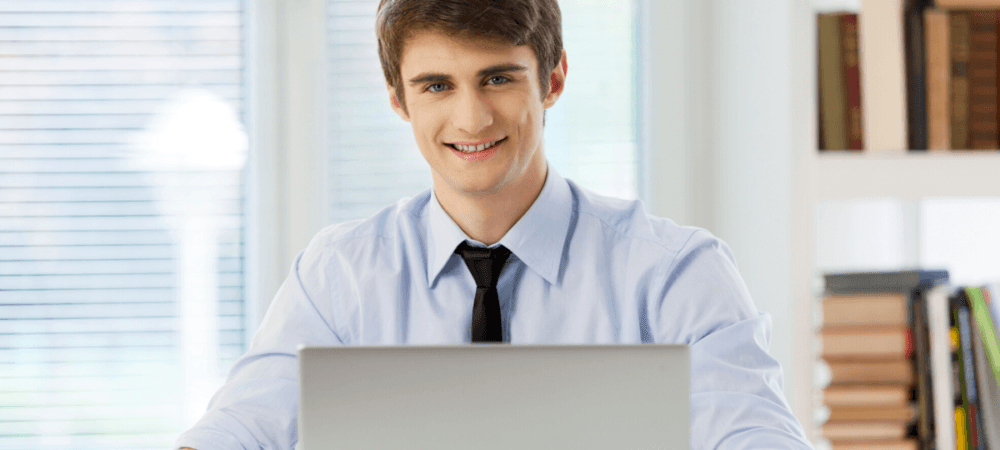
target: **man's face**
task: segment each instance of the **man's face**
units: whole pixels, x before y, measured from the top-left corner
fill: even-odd
[[[411,122],[418,147],[431,167],[437,191],[450,188],[455,194],[475,195],[496,193],[508,188],[515,189],[529,183],[528,176],[545,176],[542,125],[543,111],[554,104],[562,90],[565,66],[565,52],[561,64],[553,72],[550,93],[542,100],[538,80],[538,63],[534,52],[528,45],[514,46],[483,40],[460,40],[436,31],[421,31],[406,40],[401,62],[401,76],[406,104],[406,111],[399,105],[393,87],[389,88],[393,108],[403,119]]]

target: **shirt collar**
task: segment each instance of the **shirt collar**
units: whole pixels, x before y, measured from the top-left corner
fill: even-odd
[[[572,206],[572,195],[566,181],[549,165],[546,180],[538,197],[529,209],[504,236],[496,245],[503,245],[530,268],[551,284],[557,284],[563,258],[563,250],[571,218]],[[433,285],[458,245],[465,240],[482,245],[467,236],[441,206],[433,190],[429,204],[428,261],[427,271],[428,285]]]

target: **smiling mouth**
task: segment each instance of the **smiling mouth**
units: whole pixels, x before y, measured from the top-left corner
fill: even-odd
[[[458,144],[444,144],[454,149],[464,153],[474,153],[486,150],[491,148],[505,141],[507,139],[506,137],[496,141],[476,146],[469,146]]]

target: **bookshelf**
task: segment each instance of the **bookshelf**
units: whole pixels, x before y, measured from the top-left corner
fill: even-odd
[[[794,371],[797,380],[793,388],[793,408],[806,430],[807,436],[820,449],[829,447],[819,446],[823,440],[818,430],[823,418],[821,395],[822,370],[819,362],[819,340],[817,336],[819,298],[822,288],[822,274],[817,263],[817,207],[828,202],[861,201],[876,199],[893,199],[915,203],[928,198],[1000,198],[1000,152],[966,151],[928,152],[876,149],[859,152],[820,152],[817,145],[817,104],[816,13],[839,10],[858,12],[863,1],[885,1],[879,0],[800,0],[793,3],[793,27],[803,39],[791,43],[792,69],[796,76],[792,91],[794,96],[793,151],[791,239],[792,243],[792,289],[794,301]],[[910,219],[919,220],[915,213]]]

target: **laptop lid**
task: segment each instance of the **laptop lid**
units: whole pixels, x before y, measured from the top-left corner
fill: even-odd
[[[299,448],[306,449],[520,449],[543,448],[606,449],[616,448],[689,449],[690,362],[688,348],[682,345],[574,345],[570,346],[479,344],[451,346],[338,347],[304,347],[299,349],[300,375]]]

